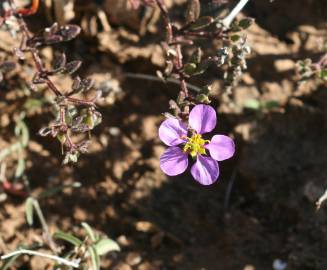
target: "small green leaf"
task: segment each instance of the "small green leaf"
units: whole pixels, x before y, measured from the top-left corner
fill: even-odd
[[[85,230],[87,234],[90,238],[92,242],[95,242],[96,240],[96,236],[93,230],[86,222],[82,222],[81,224],[82,226]]]
[[[100,256],[104,255],[109,252],[114,251],[120,251],[120,247],[119,246],[116,242],[111,239],[107,238],[105,238],[100,240],[94,245],[94,246],[97,251],[97,254]]]
[[[30,197],[28,197],[25,203],[25,214],[27,222],[31,227],[33,224],[33,220],[34,204],[34,198]]]
[[[327,79],[327,69],[323,69],[325,70],[321,70],[320,74],[320,78],[325,79],[323,80]]]
[[[263,106],[261,107],[268,110],[272,109],[277,108],[280,106],[279,102],[274,100],[269,100],[271,101],[267,101],[263,102],[261,106]]]
[[[92,266],[92,270],[100,270],[100,259],[96,249],[94,246],[90,246],[88,249],[89,254],[91,258]]]
[[[209,95],[202,94],[200,94],[196,96],[196,100],[200,103],[208,104],[212,102],[210,100],[208,96]]]
[[[23,174],[25,170],[25,160],[24,158],[20,158],[19,160],[18,158],[18,162],[15,173],[15,178],[20,178]]]
[[[204,73],[208,69],[210,62],[211,61],[205,60],[201,62],[198,66],[196,70],[193,74],[194,75],[200,75]]]
[[[82,241],[76,237],[71,234],[60,231],[56,232],[53,236],[54,238],[63,240],[72,244],[75,246],[80,246],[82,243]]]
[[[26,147],[28,143],[29,139],[29,133],[28,128],[24,121],[22,119],[18,121],[16,126],[15,129],[16,136],[20,136],[21,138],[21,143],[23,147]]]
[[[249,18],[245,18],[240,20],[238,25],[243,29],[247,29],[248,28],[253,24],[254,20],[255,19]]]
[[[34,111],[40,108],[46,103],[46,99],[39,98],[37,99],[30,98],[25,102],[24,107],[27,111]]]
[[[197,69],[197,65],[193,63],[188,63],[184,65],[184,72],[189,75],[193,75],[196,71]]]
[[[240,36],[235,34],[236,35],[233,35],[231,36],[231,40],[234,42],[238,41],[240,38]]]
[[[243,106],[244,106],[244,108],[255,110],[259,110],[261,107],[261,105],[259,101],[254,99],[248,99],[250,100],[246,100]]]

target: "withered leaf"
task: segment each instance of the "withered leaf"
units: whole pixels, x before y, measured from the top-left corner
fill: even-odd
[[[53,69],[54,67],[54,71],[58,71],[64,68],[67,62],[66,55],[65,53],[61,53],[59,57],[58,55],[55,59]]]
[[[82,62],[78,60],[74,60],[76,61],[72,61],[66,64],[65,69],[66,72],[70,74],[72,74],[76,72],[81,66]]]
[[[196,21],[189,26],[189,29],[194,30],[199,30],[204,28],[207,27],[214,22],[214,19],[212,17],[208,16],[205,16],[198,18]]]
[[[68,25],[61,27],[58,32],[58,34],[62,37],[64,41],[68,41],[73,39],[80,33],[81,29],[79,26],[75,25]]]
[[[81,86],[82,79],[81,81],[81,79],[78,75],[74,80],[72,85],[72,89],[73,91],[77,91],[80,90]]]
[[[198,0],[189,0],[186,12],[186,22],[189,23],[196,21],[199,18],[201,9],[200,1]]]

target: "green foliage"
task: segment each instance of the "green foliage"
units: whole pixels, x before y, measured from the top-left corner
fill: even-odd
[[[30,197],[28,197],[25,203],[25,214],[27,222],[31,227],[33,224],[34,205],[34,198]]]
[[[308,58],[303,60],[298,61],[296,66],[298,75],[299,75],[300,80],[300,84],[301,83],[311,80],[315,80],[317,84],[321,84],[326,83],[327,79],[327,53],[323,54],[317,63],[313,63],[311,59]]]
[[[244,30],[248,28],[254,23],[254,19],[250,18],[243,18],[245,19],[241,19],[238,24],[238,26]]]
[[[88,250],[91,260],[92,266],[92,270],[99,270],[100,268],[100,258],[98,253],[97,252],[96,248],[94,246],[90,246],[89,245]]]
[[[261,101],[254,99],[248,99],[244,104],[244,108],[248,109],[262,112],[263,111],[268,111],[280,107],[280,105],[278,101],[271,100],[267,101]]]
[[[99,256],[101,256],[113,251],[120,251],[120,247],[119,246],[116,242],[111,239],[107,238],[102,238],[104,239],[100,239],[94,246]]]
[[[59,231],[55,233],[54,233],[53,237],[56,239],[60,239],[70,243],[73,245],[78,247],[79,246],[82,244],[82,241],[76,237],[69,233],[61,232],[63,231]]]
[[[81,224],[82,226],[85,230],[87,234],[91,240],[93,242],[97,241],[97,238],[93,230],[86,222],[82,222]]]
[[[324,69],[320,71],[319,77],[323,80],[327,80],[327,69]]]
[[[69,243],[75,247],[74,252],[70,252],[68,257],[72,257],[76,252],[76,255],[80,253],[80,251],[85,251],[78,256],[82,256],[81,260],[92,265],[92,269],[96,270],[100,269],[100,257],[110,252],[116,251],[120,251],[120,247],[114,240],[110,239],[106,236],[100,236],[88,223],[84,222],[81,225],[85,231],[86,237],[82,240],[73,235],[73,234],[60,231],[56,232],[53,236],[55,239],[59,239]]]

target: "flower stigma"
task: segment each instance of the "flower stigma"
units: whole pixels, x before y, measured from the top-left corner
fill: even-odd
[[[206,151],[204,145],[210,141],[208,140],[204,140],[201,135],[202,134],[194,134],[191,138],[187,137],[188,140],[183,149],[183,150],[185,153],[189,153],[192,157],[193,158],[197,156],[198,154],[203,155],[207,154],[206,153]]]

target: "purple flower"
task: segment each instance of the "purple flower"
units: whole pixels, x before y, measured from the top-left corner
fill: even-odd
[[[234,155],[235,149],[234,141],[230,137],[223,135],[214,135],[211,140],[203,139],[202,135],[212,131],[216,125],[216,111],[210,106],[201,104],[194,107],[191,111],[189,117],[189,127],[179,120],[174,118],[167,119],[159,126],[159,137],[169,148],[163,154],[160,159],[160,166],[163,172],[171,177],[182,173],[188,168],[188,154],[194,159],[196,159],[195,163],[191,168],[191,173],[195,180],[204,185],[208,185],[212,184],[218,179],[219,173],[218,161],[222,161],[230,158]],[[177,145],[183,145],[182,149]],[[189,132],[190,137],[187,136]]]

